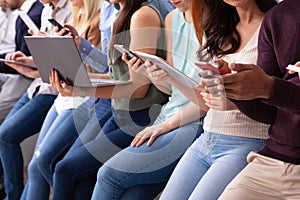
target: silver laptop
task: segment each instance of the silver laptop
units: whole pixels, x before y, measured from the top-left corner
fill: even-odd
[[[84,63],[77,48],[72,36],[53,36],[49,37],[41,36],[25,36],[25,39],[43,81],[49,84],[49,75],[52,69],[56,69],[58,72],[61,80],[65,81],[67,84],[72,85],[84,87],[89,87],[104,86],[120,84],[127,84],[131,81],[124,81],[101,79],[90,79],[86,70],[85,64]]]

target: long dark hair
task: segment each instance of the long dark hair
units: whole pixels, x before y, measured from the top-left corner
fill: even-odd
[[[113,29],[112,38],[110,48],[110,53],[116,52],[115,51],[113,47],[114,44],[122,44],[126,47],[129,47],[130,39],[130,35],[128,31],[129,29],[130,31],[130,24],[132,15],[140,8],[143,3],[147,2],[147,0],[124,0],[124,8],[121,10],[117,20],[114,24]],[[119,35],[118,36],[119,33],[123,33]]]
[[[235,7],[229,5],[222,0],[192,0],[192,14],[195,27],[195,30],[205,34],[206,38],[206,42],[201,49],[206,51],[211,57],[216,56],[220,57],[224,55],[233,53],[239,48],[240,44],[240,36],[236,28],[236,26],[240,19]],[[256,0],[256,3],[262,12],[266,12],[278,3],[274,0]],[[205,9],[204,10],[200,19],[202,22],[198,22],[199,18],[199,14],[196,14],[199,8]],[[226,49],[222,49],[226,43],[230,47]],[[197,4],[202,4],[200,6]],[[199,41],[203,39],[198,39]]]

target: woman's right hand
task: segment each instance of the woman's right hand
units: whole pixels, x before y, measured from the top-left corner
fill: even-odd
[[[130,59],[125,52],[122,56],[122,60],[127,63],[129,70],[130,70],[136,73],[141,74],[146,76],[147,74],[145,67],[141,60],[135,57],[134,57]]]
[[[81,42],[81,37],[79,35],[77,30],[76,29],[76,28],[69,24],[65,24],[63,29],[62,27],[61,31],[60,29],[56,26],[54,30],[56,31],[54,32],[57,32],[59,36],[65,36],[65,35],[69,36],[73,36],[74,40],[76,44],[77,48],[80,48]]]

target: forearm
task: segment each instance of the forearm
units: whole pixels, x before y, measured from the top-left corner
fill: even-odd
[[[157,83],[153,83],[157,89],[166,94],[171,95],[172,93],[171,85],[167,83],[159,83],[155,82]]]
[[[101,51],[92,45],[87,41],[84,39],[82,39],[82,42],[80,48],[79,48],[82,59],[88,64],[99,72],[104,72],[107,70],[108,66],[107,59],[107,55],[106,53]]]
[[[295,83],[299,83],[298,77],[294,77],[294,78],[288,81],[289,80],[278,79],[280,78],[274,78],[274,86],[272,92],[270,96],[266,101],[265,99],[265,103],[278,107],[280,109],[285,109],[295,113],[300,114],[300,105],[298,100],[300,99],[300,86]]]
[[[130,82],[132,83],[122,85],[110,86],[106,86],[96,87],[92,88],[92,87],[87,88],[81,87],[74,87],[72,96],[89,96],[101,98],[109,98],[107,99],[116,98],[143,98],[146,94],[149,87],[149,83],[134,82]]]
[[[183,109],[179,112],[174,115],[165,121],[165,122],[170,130],[172,130],[185,125],[196,121],[202,118],[206,115],[206,112],[202,110],[199,106],[191,102]]]
[[[109,74],[105,74],[95,73],[88,73],[89,78],[92,79],[110,79],[110,78]]]
[[[188,87],[182,84],[176,80],[172,79],[171,79],[170,83],[179,90],[180,90],[181,93],[192,102],[200,107],[202,110],[207,111],[208,111],[209,108],[205,105],[205,101],[204,101],[202,96],[200,95],[200,91],[197,90],[190,87]]]

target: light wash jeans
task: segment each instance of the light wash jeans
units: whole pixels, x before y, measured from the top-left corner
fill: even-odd
[[[98,120],[95,111],[95,98],[91,98],[76,109],[68,109],[59,114],[58,114],[54,105],[52,107],[48,113],[38,138],[33,157],[29,165],[28,172],[29,177],[21,198],[23,200],[29,200],[33,199],[44,200],[42,199],[48,200],[49,198],[50,186],[53,186],[53,171],[55,164],[64,154],[72,144],[87,124],[91,122],[94,126],[98,124]],[[98,107],[97,114],[103,116],[111,110],[109,102],[107,107],[103,106]],[[96,130],[97,134],[100,130]],[[92,130],[94,128],[89,126]],[[99,106],[100,99],[98,103]]]
[[[94,190],[92,199],[95,200],[134,199],[152,199],[161,191],[168,180],[179,159],[193,142],[203,131],[202,124],[197,123],[193,123],[181,127],[158,137],[151,146],[147,146],[147,140],[141,147],[128,147],[113,157],[103,166],[99,169],[98,174],[97,182]],[[151,184],[154,188],[152,191],[150,187]],[[157,187],[157,183],[161,185],[161,187]],[[148,186],[148,190],[144,188]]]
[[[0,154],[4,172],[5,179],[4,182],[6,194],[6,199],[13,200],[19,200],[23,189],[23,157],[20,145],[21,142],[27,138],[39,132],[48,111],[52,105],[57,95],[43,94],[36,95],[33,99],[29,99],[26,92],[19,101],[15,105],[6,118],[0,127]]]
[[[258,151],[262,149],[264,144],[264,140],[232,136],[207,132],[205,131],[190,147],[180,160],[173,173],[162,194],[160,199],[165,200],[181,200],[185,199],[196,200],[216,200],[220,195],[228,184],[247,164],[246,157],[250,151]]]

